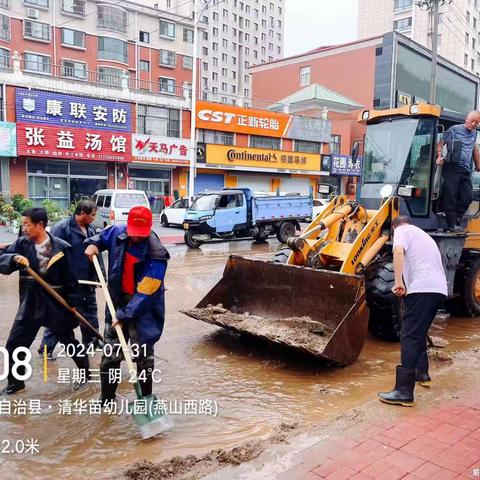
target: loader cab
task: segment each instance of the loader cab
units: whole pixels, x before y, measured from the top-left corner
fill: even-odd
[[[363,169],[360,187],[357,191],[357,199],[371,209],[377,209],[384,196],[397,195],[400,199],[400,209],[402,213],[411,217],[416,225],[426,230],[436,230],[441,225],[441,217],[437,215],[443,210],[441,194],[441,171],[436,164],[436,147],[444,131],[452,125],[464,121],[459,117],[441,116],[441,107],[423,104],[421,105],[405,106],[394,110],[376,111],[364,111],[360,121],[367,125],[363,148]],[[480,188],[480,177],[477,184]],[[358,147],[354,147],[353,154]]]

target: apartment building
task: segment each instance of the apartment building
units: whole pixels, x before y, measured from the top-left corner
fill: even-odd
[[[165,10],[171,10],[181,15],[191,17],[195,8],[197,9],[198,23],[200,27],[199,66],[199,87],[202,91],[201,99],[247,106],[251,104],[251,80],[248,70],[251,66],[279,59],[283,56],[285,4],[285,0],[202,0],[198,3],[181,0],[136,0],[146,4],[153,5]]]
[[[447,1],[440,5],[440,9],[438,37],[438,48],[439,54],[459,66],[477,75],[480,73],[480,0],[456,0],[452,2]],[[361,39],[383,34],[393,30],[401,33],[427,48],[432,49],[432,13],[419,6],[419,2],[415,0],[359,0],[358,15],[358,38]]]
[[[191,149],[188,140],[191,102],[193,22],[191,18],[126,0],[0,0],[0,114],[2,139],[17,136],[12,148],[0,153],[0,192],[6,198],[18,192],[29,197],[39,204],[46,199],[51,199],[64,206],[105,186],[139,188],[158,196],[170,195],[184,187]]]

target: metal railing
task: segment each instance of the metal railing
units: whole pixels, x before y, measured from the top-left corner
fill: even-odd
[[[103,71],[92,71],[85,68],[81,62],[76,63],[72,61],[69,61],[60,65],[55,65],[45,61],[38,61],[22,59],[18,61],[19,66],[19,70],[27,74],[42,75],[48,77],[60,78],[77,82],[87,83],[98,86],[105,87],[131,90],[175,97],[191,98],[191,87],[187,86],[185,87],[174,84],[167,84],[134,78],[126,72],[117,74]],[[0,69],[16,70],[15,60],[6,55],[0,56]]]
[[[75,15],[84,16],[85,16],[85,8],[86,0],[62,0],[62,12]]]

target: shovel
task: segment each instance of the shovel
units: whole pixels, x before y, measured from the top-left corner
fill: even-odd
[[[134,419],[138,426],[143,439],[147,439],[165,431],[173,427],[173,421],[167,414],[159,412],[157,414],[154,409],[155,405],[159,401],[154,394],[143,396],[138,379],[133,386],[138,400],[145,402],[145,409],[146,413],[135,413],[135,402],[129,402]],[[106,301],[112,319],[112,323],[116,321],[116,312],[107,286],[103,274],[96,256],[94,256],[93,261]],[[127,364],[129,372],[136,372],[122,329],[117,325],[114,326],[122,348],[123,354]]]
[[[80,322],[83,325],[87,328],[99,339],[103,342],[104,340],[102,335],[80,314],[75,308],[71,307],[61,295],[57,292],[39,275],[29,266],[24,266],[24,270],[33,278],[54,298],[77,318]]]

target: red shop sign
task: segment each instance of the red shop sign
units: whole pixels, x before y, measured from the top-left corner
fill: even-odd
[[[97,130],[90,130],[83,128],[72,128],[68,126],[62,127],[37,124],[27,124],[17,123],[17,151],[19,156],[60,158],[77,160],[131,162],[131,137],[128,133]]]

